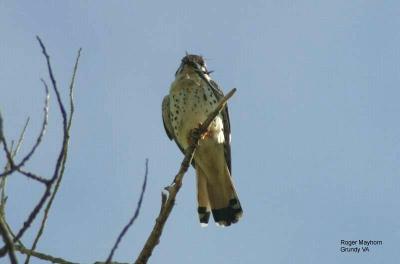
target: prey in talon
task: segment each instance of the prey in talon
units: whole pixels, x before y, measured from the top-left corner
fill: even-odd
[[[231,158],[231,131],[227,105],[212,122],[206,132],[201,134],[192,164],[196,171],[198,210],[199,220],[202,225],[207,225],[211,214],[218,225],[227,226],[237,222],[242,217],[243,211],[232,179]],[[199,127],[206,120],[208,116],[217,106],[219,101],[224,95],[216,82],[212,79],[202,56],[187,53],[183,58],[179,67],[175,74],[175,79],[172,83],[168,95],[164,97],[162,105],[162,114],[164,126],[168,137],[175,142],[183,153],[192,144],[192,132],[199,133]]]

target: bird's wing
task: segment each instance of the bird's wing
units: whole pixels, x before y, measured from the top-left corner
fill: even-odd
[[[231,137],[230,121],[228,108],[227,104],[221,112],[224,130],[224,136],[225,140],[224,145],[224,151],[225,157],[230,174],[232,175],[231,162],[231,145],[230,147]],[[221,90],[216,82],[212,80],[208,82],[211,87],[214,94],[218,100],[221,100],[224,96],[223,92]]]
[[[162,114],[163,122],[166,133],[170,140],[174,140],[181,151],[185,156],[185,151],[183,147],[179,144],[174,132],[170,117],[170,100],[169,95],[168,95],[164,97],[162,104]],[[194,166],[194,161],[193,159],[192,165]]]
[[[231,133],[228,107],[227,104],[221,112],[222,117],[223,121],[224,131],[224,136],[225,140],[224,145],[224,153],[228,168],[231,175],[232,175],[231,162],[231,149],[230,145],[231,139]],[[221,99],[224,95],[222,91],[219,87],[217,83],[209,78],[207,78],[205,74],[206,74],[197,63],[196,64],[195,62],[194,67],[196,71],[200,76],[211,88],[214,94],[218,100],[222,100]]]
[[[163,123],[166,133],[170,140],[176,139],[175,138],[175,136],[172,124],[170,118],[170,110],[169,95],[165,96],[162,102],[162,113]]]

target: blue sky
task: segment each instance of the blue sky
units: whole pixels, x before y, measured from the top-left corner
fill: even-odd
[[[399,210],[400,202],[400,126],[398,120],[400,112],[399,65],[400,58],[399,5],[397,1],[206,1],[50,1],[1,1],[0,6],[0,108],[4,117],[5,133],[9,139],[16,139],[28,115],[31,119],[22,153],[29,149],[40,127],[44,97],[40,77],[48,78],[44,59],[34,36],[41,35],[51,56],[54,71],[65,99],[77,48],[83,48],[75,93],[76,109],[66,173],[38,250],[83,263],[105,260],[118,234],[133,213],[143,178],[145,158],[149,158],[149,180],[140,217],[124,239],[115,256],[115,260],[129,262],[135,259],[152,227],[160,206],[160,192],[174,177],[182,157],[178,149],[165,135],[161,117],[161,102],[186,51],[204,55],[216,81],[227,91],[234,87],[239,90],[229,102],[232,131],[232,157],[233,175],[245,215],[238,225],[222,229],[212,224],[202,229],[197,221],[194,170],[189,170],[159,245],[149,263],[394,263],[400,256],[398,245],[400,238]],[[42,188],[15,174],[8,179],[8,219],[13,229],[19,229],[30,209],[41,195]],[[44,143],[26,168],[45,175],[50,173],[60,147],[61,123],[55,100],[52,93],[50,123]],[[369,253],[340,253],[340,240],[360,240],[383,240],[383,246],[372,247]],[[31,243],[36,225],[23,237],[26,244]]]

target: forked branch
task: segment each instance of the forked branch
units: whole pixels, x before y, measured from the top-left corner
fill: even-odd
[[[43,231],[52,202],[54,198],[63,175],[68,154],[68,147],[70,135],[70,129],[74,110],[73,99],[73,90],[81,49],[78,52],[74,67],[70,85],[69,96],[70,111],[67,113],[59,92],[50,61],[50,57],[47,52],[46,48],[41,39],[37,37],[40,46],[43,54],[46,60],[48,72],[53,90],[56,95],[58,107],[61,113],[63,129],[62,142],[61,148],[58,155],[55,167],[51,173],[50,178],[46,178],[24,169],[24,167],[33,155],[41,143],[47,127],[49,107],[49,88],[46,82],[42,79],[45,91],[44,116],[40,132],[31,150],[18,162],[14,162],[14,157],[20,146],[27,123],[25,126],[22,135],[15,148],[13,150],[13,142],[9,148],[4,134],[3,125],[3,120],[0,113],[0,143],[3,147],[7,160],[7,164],[4,171],[0,173],[1,208],[0,221],[0,234],[4,241],[4,245],[0,250],[0,259],[4,252],[8,252],[11,263],[16,263],[14,251],[16,250],[27,255],[25,263],[29,263],[31,252],[33,253]],[[44,185],[45,189],[41,197],[25,220],[21,228],[14,234],[6,221],[4,211],[5,199],[4,188],[7,177],[14,173],[18,173],[28,178]],[[20,240],[24,234],[30,227],[32,223],[42,210],[45,206],[45,212],[40,227],[30,251],[24,247]]]

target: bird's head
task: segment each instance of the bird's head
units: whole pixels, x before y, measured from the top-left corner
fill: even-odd
[[[213,71],[208,71],[203,57],[198,55],[192,54],[186,54],[187,55],[182,58],[181,63],[175,75],[177,75],[183,71],[185,69],[189,69],[197,72],[201,72],[207,75],[211,73]]]

